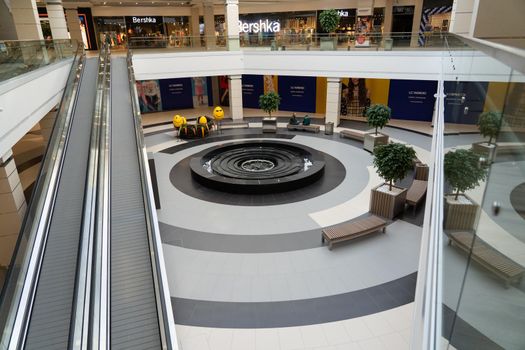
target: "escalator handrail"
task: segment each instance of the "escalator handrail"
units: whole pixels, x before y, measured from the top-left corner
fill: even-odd
[[[99,184],[97,180],[99,167],[101,130],[103,125],[102,121],[104,110],[105,82],[108,66],[108,56],[106,47],[103,47],[100,52],[98,62],[97,89],[91,129],[89,152],[85,187],[83,213],[76,274],[75,289],[71,322],[69,345],[69,349],[87,349],[93,338],[94,333],[98,334],[97,330],[92,330],[92,310],[98,305],[92,300],[94,281],[94,259],[97,221],[96,222],[98,192]]]
[[[0,348],[5,349],[19,349],[23,347],[35,294],[37,281],[39,276],[56,196],[72,124],[73,115],[77,101],[79,89],[85,64],[85,56],[83,46],[78,44],[60,104],[57,113],[55,123],[36,183],[30,204],[27,210],[14,253],[10,265],[10,270],[2,294],[0,312],[5,315],[5,322],[2,326]],[[13,293],[8,301],[7,295]],[[15,269],[18,274],[14,273]]]
[[[161,341],[162,348],[168,350],[179,350],[172,307],[169,291],[161,241],[156,210],[146,147],[142,130],[142,123],[140,110],[132,61],[132,55],[130,50],[128,50],[127,57],[129,84],[133,110],[136,141],[139,160],[139,165],[144,203],[147,230],[154,284]]]

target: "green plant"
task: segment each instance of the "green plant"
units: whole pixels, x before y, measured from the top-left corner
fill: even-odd
[[[499,132],[501,126],[502,120],[502,114],[499,112],[489,111],[491,112],[485,112],[480,115],[479,119],[477,124],[481,133],[483,137],[489,137],[488,143],[490,146],[492,139],[496,137]]]
[[[270,117],[272,112],[277,110],[280,103],[281,98],[280,97],[277,93],[273,92],[269,92],[267,93],[259,96],[259,105],[261,109],[268,113]]]
[[[487,168],[482,166],[479,161],[479,156],[471,150],[461,149],[460,149],[446,153],[444,159],[444,174],[449,184],[456,190],[455,197],[457,201],[459,194],[468,190],[477,187],[481,181],[486,179],[487,175]]]
[[[408,172],[413,166],[413,160],[416,156],[415,150],[411,147],[398,143],[392,143],[388,144],[375,146],[373,154],[374,156],[373,163],[377,169],[377,173],[386,181],[389,182],[389,190],[392,190],[393,181],[396,181],[405,178]]]
[[[387,106],[380,104],[374,104],[368,108],[365,115],[367,119],[368,124],[373,127],[375,127],[375,133],[377,136],[378,128],[383,128],[388,122],[390,118],[391,114],[391,109]]]
[[[329,33],[333,33],[339,24],[340,18],[339,12],[334,9],[328,9],[330,10],[325,10],[319,13],[319,20],[321,27],[325,32]]]

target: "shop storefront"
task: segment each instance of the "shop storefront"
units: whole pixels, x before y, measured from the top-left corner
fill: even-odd
[[[128,47],[132,48],[135,47],[166,47],[167,43],[165,39],[165,33],[163,17],[159,16],[125,16],[125,21],[128,39]]]
[[[97,28],[97,36],[99,41],[99,45],[107,44],[112,48],[124,48],[127,44],[126,24],[125,23],[124,17],[96,17],[95,21]]]
[[[191,46],[190,37],[190,26],[189,17],[185,16],[179,16],[175,17],[164,17],[163,20],[168,43],[166,44],[171,47],[186,47]]]

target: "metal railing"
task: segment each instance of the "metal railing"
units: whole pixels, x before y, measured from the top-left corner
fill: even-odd
[[[17,76],[48,65],[66,59],[70,59],[74,57],[79,47],[77,40],[37,40],[35,41],[0,41],[0,82],[13,78]]]
[[[437,32],[419,33],[403,32],[389,33],[373,32],[361,35],[352,32],[331,34],[315,33],[294,34],[286,33],[241,33],[237,36],[218,35],[214,36],[187,36],[174,38],[169,36],[137,37],[130,37],[128,41],[128,49],[164,49],[188,51],[221,50],[227,50],[229,40],[238,41],[240,48],[245,49],[292,50],[381,50],[393,50],[446,49],[444,39],[448,40],[448,48],[460,48],[464,49],[467,47],[461,39],[454,34],[446,32]]]
[[[73,61],[64,92],[57,114],[55,124],[32,196],[13,255],[0,299],[0,329],[2,333],[0,348],[5,349],[21,349],[24,342],[29,320],[29,314],[32,307],[47,237],[60,177],[62,170],[72,122],[72,117],[78,97],[78,90],[81,80],[85,59],[83,47],[79,45],[73,55]]]
[[[146,147],[142,130],[142,122],[132,63],[132,54],[128,50],[127,57],[129,83],[136,136],[137,150],[144,202],[146,224],[152,268],[155,293],[160,330],[162,348],[169,350],[177,350],[178,346],[171,302],[167,280],[162,247],[153,191]]]

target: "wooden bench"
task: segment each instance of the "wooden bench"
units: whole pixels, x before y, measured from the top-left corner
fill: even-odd
[[[367,217],[350,222],[327,228],[322,230],[322,242],[324,245],[325,239],[329,244],[329,250],[332,250],[333,244],[360,237],[382,229],[384,234],[387,223],[384,219],[374,215],[372,215]]]
[[[496,156],[499,155],[506,155],[519,153],[523,153],[525,150],[525,143],[517,142],[497,142],[496,145]]]
[[[366,132],[361,130],[351,129],[345,129],[340,131],[340,137],[343,137],[356,140],[359,141],[364,141],[364,136]]]
[[[413,207],[413,214],[415,215],[416,210],[417,206],[424,197],[427,191],[427,181],[419,180],[414,179],[412,183],[407,192],[405,200],[406,204]]]
[[[223,122],[219,122],[218,127],[219,130],[224,128],[228,129],[240,127],[238,128],[249,128],[249,122],[245,121],[221,121]]]
[[[522,278],[525,273],[525,268],[499,252],[478,237],[474,240],[474,245],[471,244],[475,236],[472,232],[458,231],[456,232],[447,232],[449,239],[448,244],[451,245],[453,244],[468,254],[472,248],[471,258],[475,261],[505,281],[506,288],[510,287],[510,283],[520,283]]]
[[[306,131],[310,132],[319,133],[320,131],[320,126],[318,125],[308,125],[298,124],[296,125],[292,124],[288,124],[287,127],[288,130],[293,130]]]

